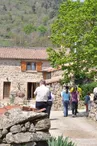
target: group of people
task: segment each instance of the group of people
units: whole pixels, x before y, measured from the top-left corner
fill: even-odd
[[[72,117],[75,117],[77,115],[78,111],[78,102],[80,99],[80,95],[81,97],[82,92],[81,88],[75,86],[70,89],[69,90],[69,86],[65,86],[65,88],[66,89],[62,90],[61,94],[63,106],[64,117],[67,117],[68,115],[68,108],[70,104],[72,112]],[[39,110],[44,109],[43,111],[47,113],[48,115],[48,119],[50,116],[51,108],[53,103],[54,97],[54,96],[51,92],[49,87],[45,85],[47,84],[46,83],[45,80],[41,80],[40,82],[40,86],[36,88],[35,92],[34,90],[34,95],[36,95],[36,108]],[[86,107],[86,112],[90,111],[89,110],[90,97],[90,93],[87,93],[86,97],[85,95],[85,99],[84,103]]]
[[[68,107],[70,104],[72,111],[72,117],[75,117],[77,115],[78,111],[78,102],[80,99],[80,95],[81,97],[82,92],[81,88],[75,86],[73,87],[69,90],[69,87],[67,86],[65,86],[65,88],[61,93],[63,106],[64,112],[63,110],[64,114],[64,117],[67,117],[68,115]],[[84,103],[86,107],[86,112],[90,111],[89,110],[90,97],[90,93],[87,93],[86,97],[85,95]]]
[[[64,112],[63,110],[64,114],[64,117],[67,117],[68,115],[68,109],[69,103],[71,105],[72,109],[72,115],[73,117],[76,116],[76,115],[78,111],[76,110],[78,110],[78,106],[79,94],[76,87],[74,87],[70,90],[72,91],[69,91],[69,87],[67,86],[65,86],[65,91],[64,89],[61,93],[63,106]]]
[[[40,82],[40,86],[36,88],[35,92],[34,90],[34,95],[36,95],[36,108],[39,110],[44,109],[44,112],[48,114],[48,119],[50,117],[50,113],[53,101],[54,97],[54,96],[51,92],[49,87],[45,85],[47,84],[46,83],[45,80],[41,80]]]

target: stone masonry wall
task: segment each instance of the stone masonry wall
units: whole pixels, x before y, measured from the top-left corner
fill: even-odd
[[[2,115],[1,114],[0,121],[0,145],[3,145],[8,146],[6,145],[12,146],[13,144],[13,146],[17,145],[18,146],[22,146],[27,144],[29,146],[33,145],[34,146],[47,146],[47,142],[49,138],[50,140],[51,134],[50,136],[49,130],[51,125],[50,123],[50,119],[47,118],[47,114],[42,112],[39,113],[31,111],[24,111],[20,108],[17,108],[9,110]],[[38,144],[39,143],[41,144]]]
[[[94,102],[91,103],[91,108],[89,114],[89,118],[90,118],[95,121],[97,121],[97,101],[96,103]]]
[[[52,83],[51,86],[51,90],[55,97],[53,105],[52,109],[53,107],[53,110],[62,110],[62,99],[61,95],[62,87],[59,82],[54,82],[56,83]]]
[[[52,77],[57,77],[62,75],[64,71],[60,70],[55,70],[57,71],[53,71],[51,74]]]

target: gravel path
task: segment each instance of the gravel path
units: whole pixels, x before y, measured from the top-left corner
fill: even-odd
[[[97,122],[93,121],[86,117],[86,113],[85,112],[81,110],[81,112],[80,110],[78,116],[73,118],[71,115],[71,111],[69,111],[69,116],[67,117],[63,117],[63,112],[61,111],[51,111],[51,118],[50,116],[51,121],[51,125],[50,132],[52,136],[57,137],[63,135],[64,139],[65,137],[69,137],[77,146],[97,146]]]

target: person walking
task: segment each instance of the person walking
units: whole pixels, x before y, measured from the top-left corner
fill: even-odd
[[[78,103],[82,95],[82,89],[80,87],[73,85],[75,86],[70,89],[70,93],[74,92],[73,91],[73,88],[75,88],[77,93],[78,93],[78,94],[77,107],[77,113],[79,113],[78,110]]]
[[[72,117],[75,117],[77,113],[78,101],[78,92],[76,91],[76,87],[73,87],[73,91],[71,93],[71,97],[70,101],[71,99],[72,109]]]
[[[90,100],[90,93],[87,93],[86,97],[85,95],[85,100],[86,112],[90,111],[89,110]]]
[[[65,88],[66,90],[61,93],[63,103],[64,111],[63,110],[64,114],[64,117],[67,117],[68,115],[68,107],[70,98],[69,87],[67,85]]]
[[[36,88],[35,92],[34,90],[34,95],[36,95],[36,107],[38,110],[42,109],[46,109],[43,111],[47,113],[47,104],[49,93],[50,92],[49,88],[46,87],[46,83],[45,80],[41,80],[40,82],[40,86]]]

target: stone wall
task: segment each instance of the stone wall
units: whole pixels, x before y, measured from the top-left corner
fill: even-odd
[[[97,121],[97,103],[93,102],[92,101],[90,110],[89,114],[89,118],[90,118],[95,121]]]
[[[22,111],[22,109],[18,108],[14,109],[12,109],[8,111],[0,117],[0,146],[1,144],[4,145],[5,143],[5,146],[8,144],[11,145],[15,145],[20,146],[20,144],[23,145],[28,144],[30,146],[30,145],[37,146],[47,145],[48,144],[43,144],[43,142],[45,143],[51,137],[49,133],[50,124],[50,120],[47,118],[47,114],[45,113],[38,113],[31,111]],[[37,144],[40,143],[40,145]]]
[[[56,70],[52,72],[51,73],[51,77],[57,77],[62,75],[64,71],[60,69],[61,70]]]
[[[60,83],[58,82],[54,82],[56,83],[52,83],[51,86],[51,90],[55,97],[53,105],[53,110],[62,110],[62,99],[61,95],[62,87]]]

